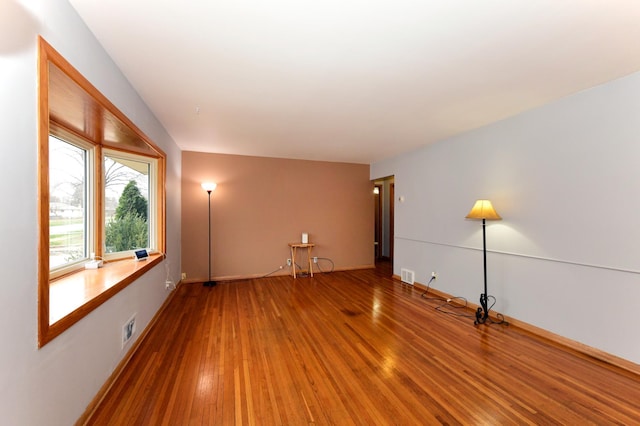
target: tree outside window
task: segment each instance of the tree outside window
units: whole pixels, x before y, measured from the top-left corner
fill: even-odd
[[[148,205],[147,201],[140,192],[135,181],[130,181],[125,188],[119,201],[114,218],[106,225],[106,246],[108,252],[116,252],[148,247]]]
[[[150,246],[149,235],[149,202],[148,198],[149,176],[149,164],[129,158],[122,158],[114,156],[105,156],[105,253],[111,253],[122,252],[140,248],[146,248]]]

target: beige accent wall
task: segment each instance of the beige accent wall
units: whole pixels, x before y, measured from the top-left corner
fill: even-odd
[[[203,181],[215,181],[218,185],[211,198],[212,276],[216,280],[256,277],[271,273],[281,275],[290,273],[285,260],[291,257],[288,242],[300,242],[302,232],[308,232],[310,242],[315,243],[313,255],[332,260],[336,270],[372,267],[374,263],[374,211],[373,184],[369,178],[369,165],[297,160],[205,153],[184,151],[182,157],[182,271],[187,274],[186,282],[202,281],[206,278],[208,271],[207,254],[208,208],[207,193],[200,187]],[[324,270],[331,268],[331,262],[321,259],[318,265]]]

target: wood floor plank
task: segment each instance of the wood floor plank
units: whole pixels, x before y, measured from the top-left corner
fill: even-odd
[[[93,425],[257,425],[330,425],[443,424],[452,425],[483,424],[640,424],[640,377],[511,326],[491,325],[473,326],[473,313],[422,296],[422,290],[391,280],[389,268],[372,270],[336,272],[304,278],[276,277],[220,283],[213,289],[194,284],[179,286],[170,304],[87,423]],[[447,315],[442,310],[471,317]]]

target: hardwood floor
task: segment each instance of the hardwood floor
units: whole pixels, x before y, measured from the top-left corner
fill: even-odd
[[[312,278],[277,277],[221,283],[211,289],[194,284],[181,285],[166,311],[87,423],[98,425],[148,425],[335,424],[339,425],[488,424],[640,424],[640,377],[535,337],[512,326],[473,326],[473,319],[443,314],[434,308],[440,304],[421,297],[422,291],[392,280],[378,270],[319,273]]]

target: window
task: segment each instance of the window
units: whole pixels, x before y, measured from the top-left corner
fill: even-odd
[[[152,178],[156,177],[155,168],[156,162],[150,159],[129,154],[108,151],[104,156],[104,193],[105,241],[104,254],[109,258],[129,256],[132,249],[155,247],[155,241],[154,228],[150,226],[150,216],[155,209],[154,193],[149,191],[150,183],[153,188]]]
[[[67,142],[54,136],[49,136],[49,143],[49,254],[49,262],[50,270],[55,274],[59,275],[74,268],[79,264],[87,260],[89,253],[88,229],[89,225],[88,197],[89,169],[89,149],[84,146]]]
[[[164,192],[165,154],[146,137],[143,133],[49,45],[40,37],[39,42],[39,221],[40,233],[39,265],[39,346],[44,345],[161,261],[165,250],[165,196]],[[146,248],[157,254],[145,262],[133,262],[132,253],[137,248]],[[94,257],[107,263],[98,270],[87,270],[84,265]]]

